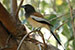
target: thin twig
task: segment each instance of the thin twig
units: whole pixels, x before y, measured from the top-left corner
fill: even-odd
[[[40,13],[40,8],[39,10],[40,6],[40,0],[38,0],[38,10]]]
[[[57,30],[61,27],[66,23],[69,21],[67,19],[65,22],[58,27],[56,28],[54,32],[56,33],[56,29]],[[49,40],[50,39],[52,35],[50,35],[48,39]]]
[[[61,27],[66,23],[69,21],[67,19],[65,22],[55,29],[55,33],[56,33],[56,29],[57,30]]]
[[[53,9],[56,13],[56,0],[54,0],[53,3]]]
[[[0,50],[4,50],[6,48],[10,48],[8,44],[9,44],[9,41],[11,37],[11,34],[10,34],[7,39],[6,41],[6,45],[5,46],[0,48]]]
[[[71,0],[68,0],[68,2],[70,10],[70,14],[71,18],[73,18],[72,13],[72,7],[70,1]]]
[[[6,42],[6,44],[8,44],[10,39],[12,35],[10,34],[7,39]]]
[[[24,38],[25,40],[27,36],[33,32],[37,32],[36,31],[35,29],[34,31],[32,31],[26,34],[22,39],[19,44],[17,48],[17,50],[19,50],[24,40]]]
[[[66,13],[62,15],[54,18],[48,21],[50,21],[50,22],[54,20],[62,17],[68,14],[69,13]]]
[[[19,7],[17,8],[16,15],[15,13],[16,18],[18,18],[18,14],[21,6],[24,0],[21,0]]]
[[[24,36],[20,42],[17,48],[17,50],[19,50],[24,40],[24,38],[25,40],[27,36],[33,32],[37,32],[41,33],[42,39],[44,43],[44,44],[46,48],[46,44],[44,38],[44,37],[41,31],[35,30],[33,31],[32,31]]]
[[[52,35],[50,35],[47,41],[47,43],[49,39],[50,39]]]
[[[38,31],[41,35],[42,39],[44,43],[44,47],[46,47],[46,45],[44,37],[41,31],[40,30]]]
[[[66,13],[58,17],[56,17],[50,20],[50,22],[54,20],[62,17],[63,16],[67,15],[69,13]],[[59,29],[62,25],[63,27],[64,22],[63,24],[59,26]],[[52,35],[50,35],[48,39],[49,40]],[[56,30],[55,29],[55,31],[56,31]]]

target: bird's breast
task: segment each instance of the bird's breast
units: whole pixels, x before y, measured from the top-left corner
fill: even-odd
[[[40,27],[44,24],[42,24],[34,20],[30,17],[27,19],[31,26],[32,25],[34,27]]]

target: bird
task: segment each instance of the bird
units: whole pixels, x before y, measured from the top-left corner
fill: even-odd
[[[51,29],[49,28],[54,26],[52,24],[51,25],[49,21],[45,19],[43,15],[35,10],[35,9],[32,5],[28,4],[24,5],[22,5],[21,8],[24,8],[25,14],[25,16],[30,25],[31,25],[35,28],[36,26],[36,28],[43,27],[47,28],[52,34],[58,43],[61,45],[60,41],[58,39]]]

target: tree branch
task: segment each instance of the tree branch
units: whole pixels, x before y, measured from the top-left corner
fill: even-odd
[[[9,41],[8,38],[8,36],[9,36],[7,31],[1,22],[0,23],[0,50],[7,50],[5,49],[10,50],[16,50],[17,46],[17,45],[16,41],[12,38],[11,37]],[[7,45],[7,41],[8,39],[8,44]],[[11,47],[10,48],[10,46],[11,46]]]
[[[15,15],[17,8],[17,0],[10,0],[11,8],[11,15],[14,16],[15,16]]]
[[[14,19],[12,17],[2,5],[0,2],[0,20],[3,24],[12,34],[13,35],[17,36],[15,35],[20,34],[25,34],[26,32],[25,33],[25,29],[24,25],[19,24],[18,26],[15,20],[14,22]]]
[[[75,28],[74,30],[75,27],[73,17],[72,13],[73,15],[73,10],[71,5],[70,0],[68,0],[68,4],[70,9],[70,16],[72,20],[71,22],[72,26],[73,34],[75,40]]]
[[[16,11],[16,15],[15,13],[16,18],[18,18],[18,14],[21,6],[24,0],[21,0],[20,4]]]

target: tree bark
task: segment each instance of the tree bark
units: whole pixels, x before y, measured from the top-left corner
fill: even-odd
[[[8,33],[2,23],[0,22],[0,49],[2,49],[2,50],[16,50],[17,47],[17,44],[16,41],[12,38],[9,39],[8,44],[5,43],[6,43],[9,36]],[[5,48],[6,45],[8,46],[8,48],[7,47]],[[10,47],[10,46],[12,46]],[[8,45],[9,45],[9,46]]]
[[[25,34],[24,26],[20,24],[18,26],[16,22],[12,17],[2,5],[0,2],[0,20],[3,24],[12,34],[12,35],[16,35],[21,33],[21,32]]]

